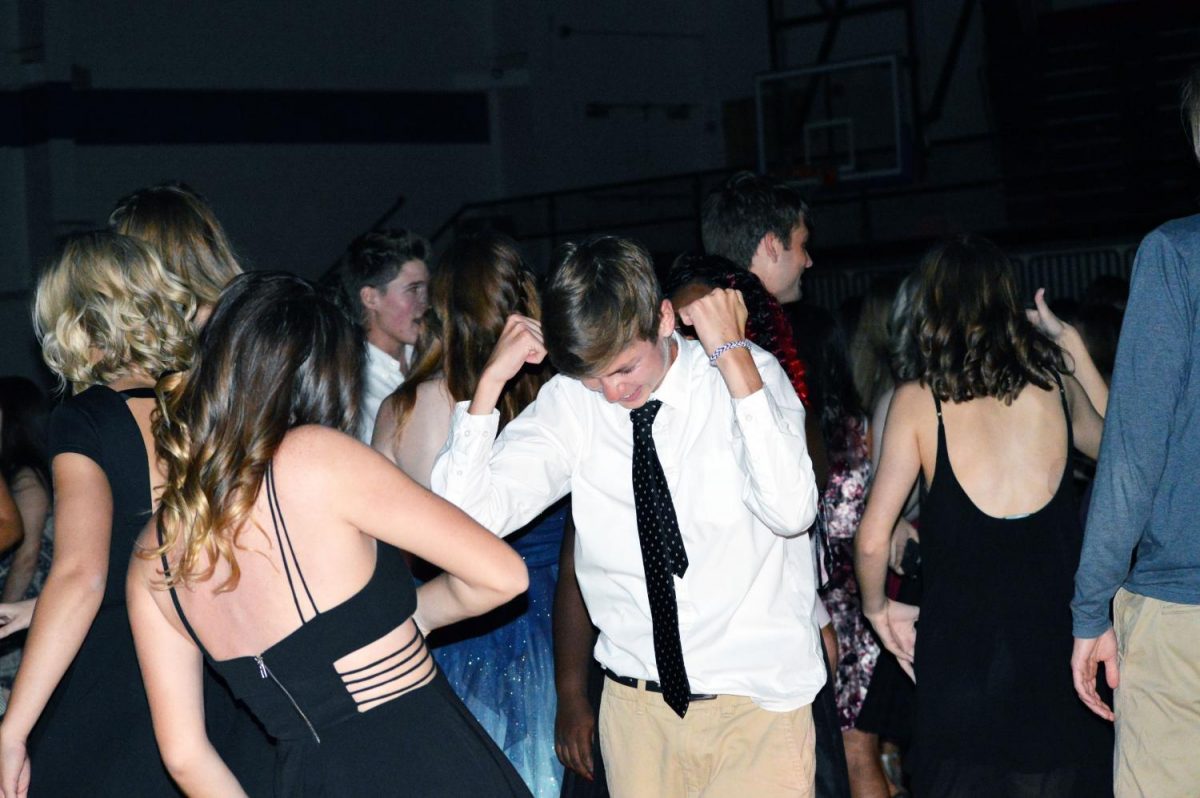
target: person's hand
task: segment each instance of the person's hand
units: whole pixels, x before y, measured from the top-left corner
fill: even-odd
[[[30,766],[25,739],[15,740],[4,733],[3,727],[0,727],[0,798],[23,798],[27,795],[30,781]]]
[[[1106,681],[1110,688],[1115,689],[1119,686],[1119,676],[1117,660],[1117,644],[1114,630],[1110,628],[1098,638],[1075,638],[1071,662],[1071,667],[1074,685],[1079,698],[1089,709],[1102,718],[1112,722],[1115,716],[1113,711],[1100,697],[1096,688],[1096,683],[1099,663],[1103,663]]]
[[[909,540],[919,541],[919,536],[915,527],[904,518],[900,518],[893,530],[890,547],[889,567],[898,574],[906,575],[902,567],[905,549]]]
[[[916,636],[916,625],[920,612],[919,607],[887,600],[882,610],[866,615],[884,647],[894,655],[903,670],[915,683],[916,679],[913,666]]]
[[[534,364],[542,362],[546,355],[540,322],[532,318],[512,313],[507,319],[503,330],[482,372],[484,378],[504,383],[516,376],[525,364]]]
[[[28,628],[31,622],[34,608],[36,604],[36,599],[28,599],[22,601],[0,604],[0,640]]]
[[[487,415],[493,412],[506,383],[518,374],[526,364],[542,363],[547,354],[543,342],[541,325],[536,319],[512,313],[507,319],[503,330],[482,372],[468,411],[474,415]]]
[[[739,290],[718,288],[679,309],[679,315],[684,324],[693,327],[699,340],[707,354],[711,355],[715,349],[726,343],[744,338],[747,311],[742,294]]]
[[[558,702],[555,723],[555,750],[558,758],[563,765],[589,781],[594,780],[593,765],[593,747],[595,735],[595,716],[592,708],[585,696],[564,699],[561,695]]]
[[[1046,302],[1044,288],[1039,288],[1034,296],[1035,308],[1026,310],[1026,316],[1033,325],[1053,341],[1058,342],[1064,334],[1071,326],[1055,315]]]

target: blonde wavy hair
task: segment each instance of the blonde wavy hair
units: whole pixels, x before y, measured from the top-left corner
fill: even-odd
[[[289,430],[308,423],[350,432],[356,428],[365,345],[358,329],[332,301],[320,295],[312,284],[289,273],[253,272],[235,278],[222,295],[199,338],[193,367],[188,372],[168,375],[158,383],[159,409],[152,422],[157,454],[166,474],[157,521],[162,540],[159,548],[138,551],[139,557],[156,558],[165,555],[174,562],[164,577],[165,587],[211,580],[221,559],[230,565],[230,575],[217,589],[219,593],[236,589],[240,576],[237,556],[239,538],[251,514],[274,455]]]
[[[109,225],[114,231],[140,239],[152,245],[163,259],[166,267],[181,279],[196,295],[201,305],[214,305],[224,287],[243,270],[221,225],[208,203],[200,194],[184,183],[167,183],[137,190],[119,200],[110,215]]]
[[[75,235],[66,241],[59,258],[40,276],[33,306],[33,320],[45,362],[63,383],[70,383],[74,393],[139,371],[155,379],[164,373],[186,368],[192,355],[193,331],[189,320],[195,312],[196,299],[178,278],[169,273],[151,248],[137,239],[108,231],[94,231]]]

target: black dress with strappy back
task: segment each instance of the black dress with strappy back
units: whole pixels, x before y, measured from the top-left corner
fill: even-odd
[[[259,655],[214,661],[188,621],[174,589],[170,593],[183,624],[210,663],[277,741],[275,792],[281,796],[530,796],[519,775],[456,695],[432,660],[422,635],[418,631],[398,649],[363,667],[339,671],[335,662],[390,633],[411,617],[417,607],[414,582],[400,550],[377,541],[375,570],[366,585],[349,599],[331,608],[319,609],[309,590],[291,542],[275,490],[273,469],[267,468],[266,489],[279,550],[301,626]],[[432,676],[412,684],[404,679],[432,664]]]
[[[922,508],[921,541],[924,584],[915,655],[917,712],[911,763],[914,794],[920,798],[1090,798],[1111,794],[1112,728],[1085,708],[1075,693],[1069,664],[1073,645],[1070,605],[1082,536],[1070,473],[1073,438],[1066,397],[1060,381],[1059,388],[1067,418],[1067,465],[1053,498],[1036,512],[1021,517],[997,518],[979,511],[958,482],[948,456],[940,402],[936,399],[938,418],[938,452],[932,484]]]
[[[104,473],[113,499],[107,575],[101,605],[76,656],[47,703],[29,739],[32,796],[180,796],[163,766],[155,738],[125,605],[126,574],[136,540],[150,518],[152,507],[150,473],[142,434],[126,403],[131,398],[154,398],[151,387],[118,392],[99,384],[65,400],[52,416],[49,433],[50,457],[68,453],[81,454],[96,463]],[[253,797],[269,794],[268,768],[258,764],[272,755],[272,745],[245,710],[238,707],[224,686],[211,674],[205,674],[205,712],[209,736]]]

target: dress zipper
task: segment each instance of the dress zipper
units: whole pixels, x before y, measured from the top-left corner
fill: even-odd
[[[264,679],[269,678],[275,683],[288,699],[307,726],[317,743],[320,744],[321,740],[314,727],[288,690],[275,676],[270,670],[261,656],[253,656],[259,668],[260,678]]]

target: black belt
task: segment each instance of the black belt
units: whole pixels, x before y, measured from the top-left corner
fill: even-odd
[[[649,680],[641,680],[630,677],[626,677],[618,675],[606,668],[602,668],[605,677],[621,685],[635,689],[639,688],[639,682],[644,683],[645,689],[650,692],[662,693],[662,688],[658,682]],[[689,701],[700,701],[713,700],[719,697],[717,694],[689,694]]]

